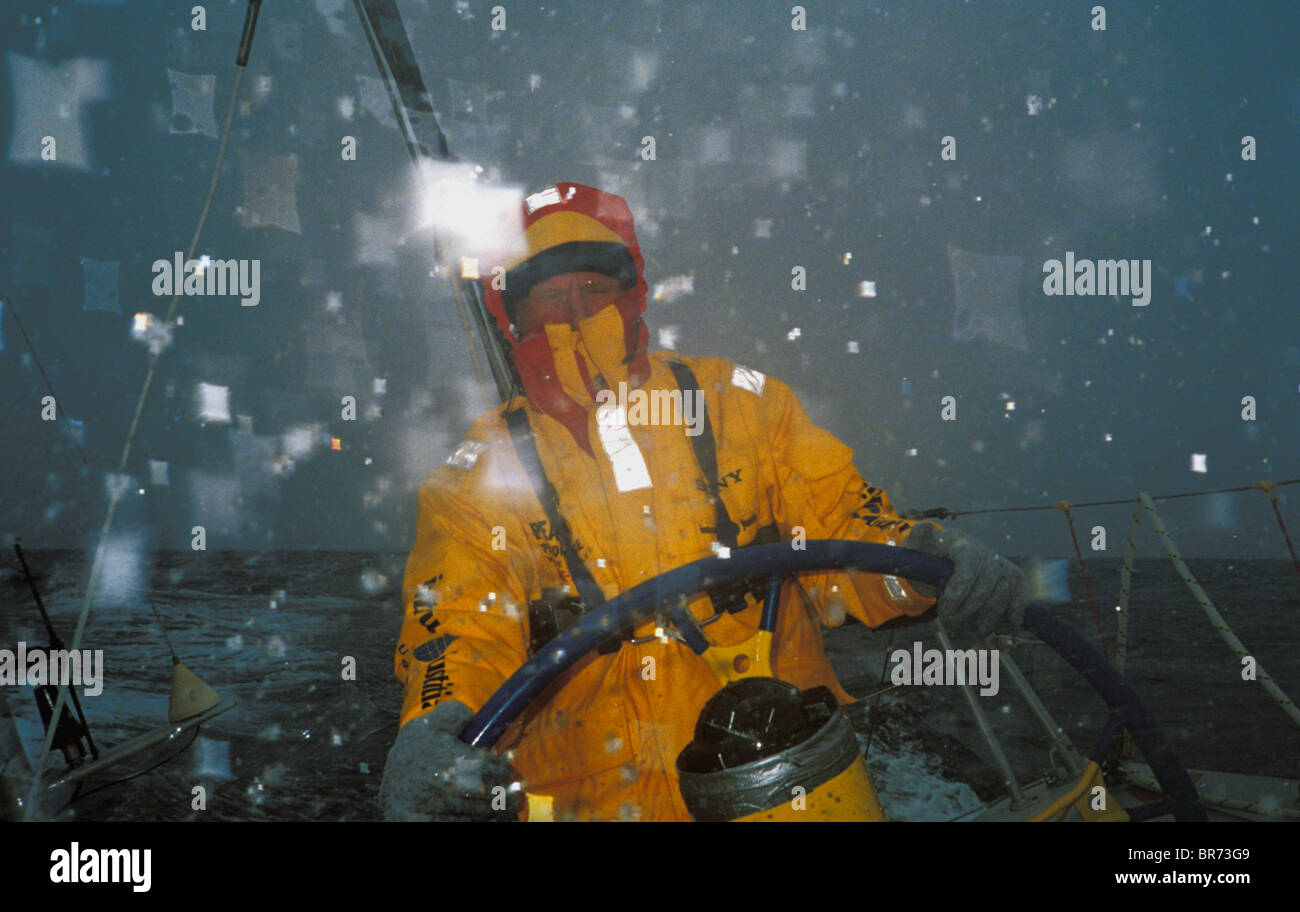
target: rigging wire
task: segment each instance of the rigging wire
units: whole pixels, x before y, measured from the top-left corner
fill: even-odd
[[[883,665],[879,684],[883,685],[887,676],[892,653],[891,649],[896,629],[890,629],[889,638],[885,648]],[[862,700],[871,700],[872,704],[867,711],[867,719],[870,724],[871,715],[870,710],[879,706],[879,699],[884,693],[899,685],[891,685],[866,696]],[[863,752],[864,761],[869,757],[871,745],[876,725],[869,724],[868,730],[867,742]]]
[[[20,332],[33,358],[42,379],[51,396],[56,401],[56,413],[59,399],[25,328],[12,297],[7,299],[11,310]],[[90,466],[86,455],[79,440],[74,435],[73,440],[83,465],[89,470]]]
[[[180,663],[180,660],[169,637],[164,623],[160,615],[156,604],[151,600],[148,601],[155,618],[159,625],[160,631],[166,644],[174,665]]]
[[[1073,519],[1070,513],[1070,504],[1058,504],[1064,513],[1081,572],[1084,585],[1092,611],[1104,658],[1108,658],[1108,652],[1100,618],[1100,614],[1092,588],[1089,574],[1080,549]]]

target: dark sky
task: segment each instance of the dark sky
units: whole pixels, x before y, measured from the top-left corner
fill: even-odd
[[[648,310],[652,345],[739,361],[790,383],[814,417],[856,449],[858,468],[902,509],[1020,507],[1206,490],[1300,477],[1300,318],[1295,297],[1300,110],[1296,10],[1282,4],[1110,3],[1105,32],[1092,29],[1088,3],[862,2],[807,4],[807,30],[791,29],[790,3],[638,2],[507,4],[506,29],[493,31],[490,2],[400,2],[451,150],[513,193],[567,178],[625,194],[636,214],[651,286],[692,275],[693,294],[661,293]],[[191,525],[205,524],[209,548],[406,550],[412,541],[415,486],[454,446],[489,394],[474,387],[470,348],[435,262],[402,142],[350,1],[265,4],[199,252],[260,262],[260,303],[243,308],[235,297],[183,297],[173,341],[159,361],[127,466],[130,490],[116,527],[153,547],[186,547]],[[170,299],[153,294],[151,264],[188,248],[208,187],[233,78],[244,3],[207,2],[205,31],[191,28],[190,3],[9,2],[0,13],[0,151],[0,479],[0,532],[36,547],[83,546],[98,528],[149,360],[135,314],[165,315]],[[1161,511],[1188,556],[1287,556],[1265,495],[1255,492],[1173,501]],[[1077,258],[1151,261],[1150,305],[1134,308],[1128,296],[1045,296],[1042,264],[1069,251]],[[1060,512],[976,515],[960,524],[1010,554],[1064,556],[1073,550]],[[486,193],[433,207],[437,223],[463,231],[503,195]],[[1113,556],[1126,537],[1128,507],[1076,510],[1079,535],[1104,524]],[[43,369],[58,398],[57,421],[42,421]],[[1283,514],[1300,531],[1294,487],[1278,489]],[[356,397],[357,421],[341,418],[342,397]],[[56,161],[39,157],[45,135],[57,139]],[[941,420],[943,397],[955,397],[957,420]],[[807,290],[790,288],[795,266],[806,268]],[[1256,160],[1242,160],[1242,137],[1255,137]],[[343,137],[356,138],[356,161],[340,156]],[[653,162],[638,155],[645,135],[656,139]],[[1255,397],[1256,420],[1242,420],[1244,396]],[[944,136],[955,139],[956,160],[940,157]],[[1142,553],[1157,553],[1148,527]]]

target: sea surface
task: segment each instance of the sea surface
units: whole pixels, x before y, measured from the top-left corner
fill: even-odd
[[[56,820],[369,820],[378,818],[377,794],[388,749],[396,734],[401,690],[392,675],[403,554],[334,552],[156,552],[115,556],[109,590],[95,605],[81,646],[104,651],[104,693],[82,701],[100,750],[165,723],[172,670],[167,638],[187,666],[239,705],[190,734],[127,761],[86,785],[69,805],[45,809]],[[1167,561],[1142,560],[1134,573],[1127,673],[1187,766],[1300,779],[1300,730],[1256,683],[1241,680],[1240,666]],[[920,640],[925,648],[939,648],[930,624],[878,633],[855,623],[826,632],[826,648],[843,685],[855,696],[870,698],[849,710],[889,815],[898,819],[947,819],[999,795],[1001,779],[956,687],[893,687],[881,678],[889,652]],[[1189,564],[1217,607],[1260,664],[1293,699],[1300,696],[1300,579],[1290,562],[1198,560]],[[1011,652],[1063,729],[1086,752],[1101,730],[1106,711],[1100,699],[1049,649],[1024,635]],[[999,694],[981,700],[1021,782],[1048,769],[1046,741],[1004,669]],[[89,566],[86,553],[36,550],[27,553],[56,629],[70,646]],[[4,579],[0,583],[0,646],[44,643],[44,629],[28,589]],[[1119,560],[1089,560],[1088,568],[1108,648],[1113,656]],[[1058,615],[1098,643],[1097,623],[1076,564],[1068,579],[1073,602],[1056,606]],[[33,758],[39,750],[39,719],[30,688],[6,687],[5,695]],[[206,789],[206,810],[191,809],[195,785]],[[355,659],[356,680],[342,679],[346,658]],[[56,751],[47,768],[65,764]]]

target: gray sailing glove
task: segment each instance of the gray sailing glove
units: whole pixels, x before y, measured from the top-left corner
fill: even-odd
[[[1020,569],[973,538],[953,529],[939,529],[933,523],[923,522],[914,526],[900,542],[900,546],[946,558],[954,563],[954,571],[942,591],[926,584],[909,581],[918,592],[929,597],[938,596],[937,608],[940,618],[960,632],[981,636],[992,632],[1018,628],[1023,620],[1027,589],[1024,576]]]
[[[508,761],[491,751],[470,747],[457,737],[475,714],[461,702],[449,701],[403,725],[388,755],[380,790],[380,802],[385,820],[418,821],[512,821],[518,819],[516,798],[509,789],[513,776]]]

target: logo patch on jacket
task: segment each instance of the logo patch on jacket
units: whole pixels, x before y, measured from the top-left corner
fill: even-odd
[[[465,440],[446,458],[445,463],[459,468],[468,470],[474,466],[479,456],[486,447],[486,443],[479,441]]]
[[[740,366],[734,366],[731,381],[734,386],[747,390],[756,395],[761,396],[765,382],[765,375],[759,371]]]
[[[411,653],[414,658],[421,662],[433,662],[442,656],[451,643],[458,638],[454,635],[445,634],[428,641],[416,647]]]
[[[452,695],[454,688],[448,678],[445,667],[445,660],[439,660],[427,666],[425,672],[421,687],[421,709],[428,709],[442,700]]]
[[[547,520],[528,521],[529,529],[539,543],[539,547],[546,556],[562,571],[561,575],[568,579],[567,565],[563,557],[562,548],[558,541],[558,535],[551,529]],[[584,562],[590,559],[589,553],[585,546],[580,540],[574,539],[572,543],[575,551]]]
[[[717,484],[717,489],[727,488],[733,483],[740,484],[743,467],[742,468],[731,471],[720,477]],[[710,485],[701,479],[697,479],[695,483],[696,488],[701,491],[706,493],[710,493]]]

